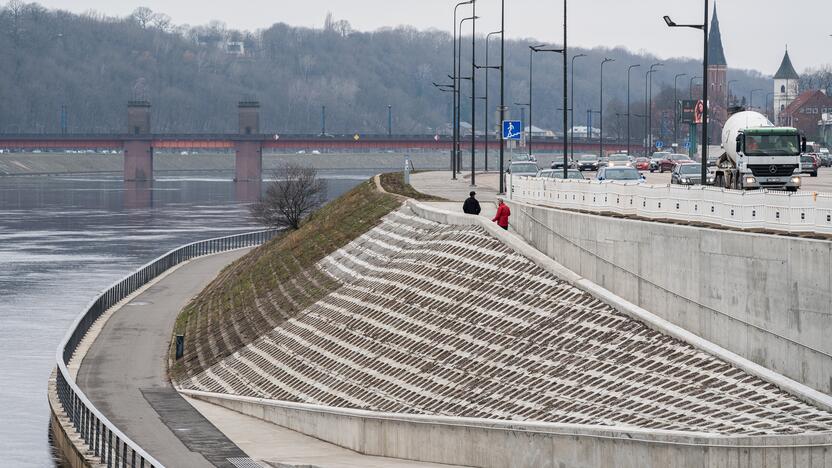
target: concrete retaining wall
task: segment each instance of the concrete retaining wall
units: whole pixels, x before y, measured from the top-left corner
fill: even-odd
[[[353,450],[363,454],[439,463],[492,468],[592,468],[603,467],[632,468],[702,468],[747,466],[758,468],[802,467],[807,468],[826,468],[832,465],[832,441],[829,436],[727,437],[615,428],[606,429],[575,425],[489,421],[483,419],[377,413],[191,391],[183,391],[187,395],[237,411]]]
[[[678,326],[750,360],[827,394],[832,394],[832,252],[832,242],[701,228],[585,214],[510,202],[512,228],[530,244],[575,273]]]

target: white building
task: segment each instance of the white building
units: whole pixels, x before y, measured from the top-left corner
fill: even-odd
[[[789,56],[787,49],[778,71],[774,76],[774,98],[773,102],[774,110],[774,123],[777,125],[785,125],[780,115],[799,95],[799,76],[795,70]]]
[[[573,126],[570,130],[570,135],[578,139],[582,138],[586,140],[588,132],[588,126]],[[595,139],[600,138],[600,129],[593,127],[591,129],[591,138]]]

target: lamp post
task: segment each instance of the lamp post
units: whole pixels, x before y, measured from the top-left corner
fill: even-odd
[[[476,118],[476,33],[476,2],[472,3],[472,12],[473,16],[472,25],[472,41],[471,72],[471,95],[472,93],[471,115],[471,187],[475,187],[475,160],[476,148],[475,150],[476,136],[475,126]]]
[[[388,138],[392,137],[392,105],[388,104],[387,109],[388,107]]]
[[[693,100],[693,81],[703,78],[699,76],[695,76],[690,78],[689,83],[689,100]]]
[[[731,84],[740,81],[738,80],[730,80],[727,82],[726,99],[726,112],[727,112],[730,106],[731,86]]]
[[[652,77],[654,73],[659,72],[653,68],[658,67],[665,66],[661,63],[657,63],[652,65],[651,66],[651,72],[649,73],[649,77],[648,96],[649,100],[647,116],[648,120],[648,139],[650,151],[652,151],[653,147],[652,122]]]
[[[502,31],[494,31],[486,35],[485,52],[486,56],[485,63],[486,63],[485,67],[477,67],[478,69],[483,68],[486,70],[485,77],[485,116],[484,125],[486,130],[485,133],[485,148],[484,167],[484,171],[488,172],[488,137],[489,133],[488,120],[489,107],[488,105],[489,87],[488,83],[489,79],[489,69],[499,69],[499,66],[489,66],[489,40],[492,35],[502,34]]]
[[[564,138],[570,137],[570,158],[574,160],[574,133],[571,128],[574,127],[574,77],[575,59],[583,57],[586,57],[586,54],[577,54],[572,57],[571,62],[571,69],[570,86],[571,88],[569,102],[570,121],[569,130],[570,135],[567,134],[565,128]]]
[[[703,34],[703,99],[702,142],[701,175],[701,179],[703,183],[707,180],[708,168],[707,170],[708,150],[708,119],[709,115],[708,104],[708,48],[709,0],[704,0],[704,15],[702,24],[691,24],[681,25],[677,24],[668,16],[664,16],[663,18],[668,27],[687,27],[701,30]]]
[[[646,115],[648,120],[645,123],[643,145],[645,156],[649,153],[650,150],[648,141],[650,128],[649,117],[651,113],[650,84],[650,76],[655,72],[655,68],[661,65],[659,62],[651,65],[645,75],[645,110],[644,115]]]
[[[462,30],[463,24],[467,21],[474,21],[479,18],[475,15],[460,20],[459,25],[459,45],[457,49],[457,71],[455,75],[457,83],[456,93],[457,97],[457,123],[456,121],[458,140],[457,138],[456,161],[456,166],[457,172],[461,173],[461,139],[461,90],[459,84],[459,80],[472,80],[472,77],[466,77],[460,76],[461,72],[462,38]],[[470,2],[473,6],[473,0]],[[472,126],[472,134],[473,132],[473,124]]]
[[[505,35],[505,0],[501,0],[501,53],[500,76],[500,126],[505,119],[505,113],[506,109],[505,102]],[[504,155],[505,143],[502,134],[500,139],[499,184],[499,194],[505,194],[504,161]]]
[[[603,76],[604,64],[615,61],[614,59],[604,58],[601,63],[600,70],[600,123],[599,153],[599,157],[603,157],[603,110],[604,106],[603,97]]]
[[[681,74],[676,74],[674,78],[674,143],[678,144],[678,110],[679,106],[678,99],[678,87],[677,82],[678,78],[682,77],[687,76],[686,72]]]
[[[568,142],[566,132],[568,124],[568,120],[567,120],[570,101],[567,100],[567,60],[568,54],[567,41],[568,37],[567,32],[567,0],[563,0],[563,48],[561,52],[563,60],[562,64],[563,72],[563,111],[563,129],[564,133],[563,138],[563,160],[564,158],[563,174],[564,180],[568,180],[567,155],[567,149]]]
[[[457,155],[459,147],[459,136],[458,122],[459,118],[458,111],[458,101],[459,81],[456,77],[458,76],[457,45],[457,11],[460,6],[471,4],[474,0],[467,0],[457,4],[454,9],[453,22],[453,69],[452,73],[453,77],[453,138],[453,146],[451,154],[452,180],[456,180],[457,168]]]
[[[763,91],[765,90],[758,88],[754,88],[756,89],[752,89],[749,96],[749,110],[753,109],[753,99],[754,93],[759,91]]]
[[[631,155],[630,147],[631,143],[631,132],[630,113],[631,115],[630,106],[630,73],[634,67],[635,68],[640,67],[640,64],[637,64],[628,66],[627,79],[627,151],[628,155]],[[574,107],[574,100],[573,105]]]
[[[563,49],[546,49],[544,44],[534,46],[529,46],[530,51],[529,54],[529,127],[528,146],[529,158],[533,156],[532,146],[533,136],[533,109],[532,105],[533,101],[533,54],[539,52],[546,52],[563,53]]]

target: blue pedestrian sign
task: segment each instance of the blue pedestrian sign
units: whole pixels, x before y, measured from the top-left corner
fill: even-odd
[[[655,143],[656,148],[658,149],[662,149],[664,145],[663,141],[659,140],[658,139]]]
[[[521,125],[521,121],[517,120],[504,120],[502,127],[502,136],[503,140],[521,140],[522,129]]]
[[[692,144],[688,141],[685,141],[683,145],[684,148],[686,149],[690,149],[691,145]]]

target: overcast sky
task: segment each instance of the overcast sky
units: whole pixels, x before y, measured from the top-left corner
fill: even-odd
[[[355,29],[366,31],[388,26],[411,25],[420,28],[452,29],[453,0],[249,0],[221,1],[187,0],[39,0],[43,6],[81,12],[91,9],[110,15],[124,16],[140,5],[170,15],[177,24],[199,25],[214,20],[224,21],[231,28],[255,30],[279,22],[300,26],[321,27],[327,12],[332,12],[337,19],[347,19]],[[787,43],[795,67],[800,72],[807,68],[832,63],[832,0],[793,0],[786,2],[767,0],[720,0],[717,5],[727,60],[730,67],[755,69],[772,75],[779,65]],[[570,4],[570,44],[586,47],[601,46],[613,47],[622,46],[634,51],[649,51],[661,57],[701,57],[701,34],[692,29],[668,29],[661,18],[666,13],[679,23],[702,23],[703,3],[697,0],[572,0]],[[536,38],[543,41],[561,42],[562,34],[562,1],[536,0],[507,0],[507,38]],[[499,0],[477,0],[478,31],[499,30]],[[469,11],[467,7],[460,7],[460,12]]]

